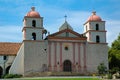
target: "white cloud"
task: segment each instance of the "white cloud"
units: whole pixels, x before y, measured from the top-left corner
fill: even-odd
[[[76,11],[66,11],[62,10],[64,11],[60,10],[59,11],[57,10],[53,10],[53,14],[51,15],[60,16],[64,16],[66,14],[68,16],[67,19],[68,23],[73,27],[73,29],[79,33],[83,33],[83,25],[88,18],[91,14],[90,12]],[[109,47],[111,44],[117,37],[120,32],[120,26],[119,28],[120,22],[120,21],[116,20],[105,20],[108,18],[104,17],[104,19],[106,22],[107,37],[107,40]],[[52,16],[53,18],[53,22],[52,23],[45,23],[47,27],[46,27],[50,32],[54,32],[58,31],[59,27],[64,23],[64,17],[59,17],[61,18]],[[54,14],[57,13],[57,15]],[[49,20],[47,21],[49,22]],[[102,15],[101,16],[102,18]]]
[[[21,42],[22,40],[22,36],[21,27],[19,26],[3,26],[1,27],[0,28],[0,37],[1,37],[0,41],[5,42]]]
[[[110,46],[112,42],[116,39],[117,39],[118,35],[120,32],[120,21],[118,20],[105,20],[107,21],[106,26],[108,32],[107,33],[107,40],[109,44]]]
[[[69,24],[73,27],[73,29],[79,33],[83,33],[83,25],[87,19],[91,14],[91,12],[79,11],[71,11],[63,9],[61,9],[56,6],[49,7],[51,6],[44,4],[46,3],[43,3],[45,1],[40,1],[42,2],[38,2],[42,4],[38,5],[37,4],[36,10],[41,13],[39,14],[44,17],[44,27],[49,31],[52,33],[58,31],[60,26],[64,23],[64,17],[65,13],[67,16],[67,20]],[[11,26],[4,26],[0,27],[0,37],[1,37],[0,41],[22,41],[22,31],[21,33],[22,26],[13,26],[9,25]],[[110,45],[117,37],[120,32],[120,26],[119,28],[120,22],[120,21],[114,20],[105,20],[106,22],[106,28],[108,32],[107,33],[107,40],[109,44]],[[14,2],[15,4],[16,2],[18,6],[19,4],[19,2],[21,6],[22,5],[24,6],[17,7],[13,9],[15,10],[9,10],[12,12],[17,15],[19,15],[23,18],[24,16],[30,9],[27,8],[31,6],[29,5],[33,3],[31,2],[26,2],[22,1],[25,3],[21,3],[18,1]],[[16,11],[20,13],[18,14],[16,14]],[[6,2],[10,0],[5,0]],[[68,0],[63,0],[66,1],[70,1]],[[23,22],[19,23],[19,24],[23,24],[21,23]],[[6,10],[5,7],[4,10]],[[70,0],[72,1],[74,0]],[[104,19],[106,19],[105,17]],[[25,5],[26,4],[28,5]],[[14,20],[13,21],[14,23]]]
[[[71,25],[71,27],[73,27],[74,30],[80,33],[83,33],[83,25],[88,17],[90,13],[87,12],[82,12],[82,11],[67,11],[67,12],[64,11],[62,12],[61,10],[61,13],[57,14],[58,16],[62,16],[62,17],[55,17],[53,16],[52,20],[53,19],[53,21],[51,23],[49,23],[49,20],[45,22],[48,22],[48,23],[44,23],[45,24],[45,28],[52,33],[58,31],[60,27],[64,23],[65,19],[64,16],[66,14],[67,15],[67,20],[69,24]],[[57,12],[57,13],[60,12],[60,11],[58,11],[59,12],[55,11],[55,12],[53,12],[54,13],[53,15],[55,14],[55,12]],[[65,12],[64,14],[63,12]],[[56,15],[55,16],[56,16]]]

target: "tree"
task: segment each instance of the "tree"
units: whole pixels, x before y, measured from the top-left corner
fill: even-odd
[[[113,42],[110,49],[109,50],[108,55],[109,53],[109,68],[112,70],[114,70],[114,68],[118,68],[120,71],[120,34],[119,34],[117,39],[114,41]]]

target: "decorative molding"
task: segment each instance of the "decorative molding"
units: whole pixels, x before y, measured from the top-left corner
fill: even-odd
[[[91,22],[100,22],[98,23],[103,22],[107,22],[105,21],[88,21],[83,24],[84,25]]]
[[[70,29],[64,29],[66,30],[62,30],[58,32],[52,34],[47,37],[49,38],[50,37],[54,37],[62,33],[67,32],[71,33],[77,36],[77,37],[81,37],[85,38],[86,37],[82,35],[84,34],[80,34]]]
[[[45,42],[45,40],[23,40],[23,42]]]
[[[60,39],[67,40],[87,40],[87,38],[85,37],[48,37],[50,41],[51,40],[55,39],[59,40],[57,39],[62,40]]]
[[[107,45],[109,43],[101,43],[91,42],[87,42],[90,44],[102,44],[105,45],[103,44]]]
[[[108,32],[105,30],[89,30],[85,32],[85,34],[89,32]]]

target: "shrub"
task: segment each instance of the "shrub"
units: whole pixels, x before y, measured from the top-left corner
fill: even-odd
[[[120,70],[118,67],[115,67],[111,69],[110,72],[110,73],[114,74]]]
[[[5,74],[7,75],[3,76],[3,78],[18,78],[22,77],[22,75],[16,74]]]
[[[108,79],[112,79],[112,74],[107,74]]]
[[[107,71],[107,67],[103,64],[105,63],[100,63],[97,68],[98,69],[98,73],[102,75],[106,73]]]

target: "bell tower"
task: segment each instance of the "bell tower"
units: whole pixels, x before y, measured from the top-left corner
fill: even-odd
[[[26,15],[25,17],[24,15],[23,24],[23,31],[22,29],[23,35],[23,40],[43,40],[43,29],[44,31],[43,24],[43,17],[41,17],[39,13],[35,11],[35,7],[31,7],[31,11],[29,11]]]
[[[103,20],[98,16],[97,17],[96,12],[92,12],[92,14],[88,19],[86,23],[84,25],[84,32],[87,38],[87,41],[91,43],[106,43],[106,34],[105,25],[105,21],[101,21]]]

